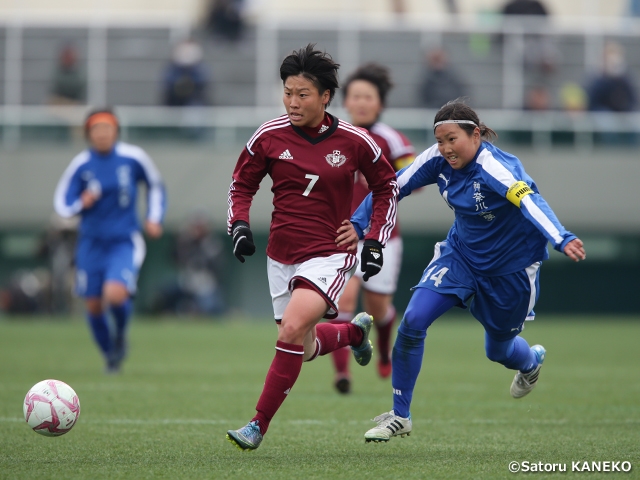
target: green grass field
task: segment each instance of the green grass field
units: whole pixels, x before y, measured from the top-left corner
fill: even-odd
[[[482,328],[469,316],[441,318],[429,331],[425,359],[413,402],[414,431],[410,437],[393,439],[387,444],[364,444],[363,433],[374,424],[369,419],[391,408],[390,381],[377,378],[373,363],[365,369],[354,364],[354,393],[340,397],[332,388],[332,362],[326,357],[305,365],[294,390],[276,416],[261,448],[254,452],[239,452],[225,440],[226,429],[242,427],[252,416],[272,354],[276,333],[272,320],[253,322],[239,320],[214,323],[199,321],[134,321],[131,331],[131,353],[122,375],[104,376],[101,360],[89,337],[88,330],[82,321],[0,320],[0,478],[278,478],[363,478],[500,479],[527,475],[509,473],[508,466],[511,461],[566,463],[569,471],[555,476],[586,478],[640,478],[640,318],[544,318],[528,324],[523,336],[531,343],[542,343],[549,352],[536,391],[518,402],[508,395],[513,373],[485,359]],[[31,431],[22,418],[22,399],[33,383],[53,377],[69,383],[80,396],[82,415],[71,433],[57,438],[42,437]],[[631,461],[631,473],[571,473],[571,461]],[[550,474],[531,474],[546,479]]]

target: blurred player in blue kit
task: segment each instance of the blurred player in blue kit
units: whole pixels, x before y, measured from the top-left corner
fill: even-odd
[[[132,309],[131,296],[135,294],[138,274],[146,253],[146,248],[136,215],[137,186],[142,181],[147,187],[148,208],[144,230],[150,238],[159,238],[162,234],[162,222],[166,207],[165,191],[162,179],[154,163],[141,148],[118,141],[119,125],[117,117],[109,110],[98,110],[89,114],[85,123],[85,134],[90,146],[74,158],[59,180],[54,197],[54,208],[61,217],[81,216],[76,257],[76,292],[85,299],[88,320],[95,340],[106,360],[107,372],[118,372],[126,354],[126,331]],[[104,307],[109,307],[114,320],[115,332],[111,332]]]
[[[485,329],[485,348],[487,358],[517,372],[509,391],[514,398],[524,397],[535,387],[546,352],[541,345],[530,346],[520,335],[526,320],[534,320],[533,308],[539,295],[539,270],[542,261],[548,259],[547,242],[576,262],[586,258],[582,241],[563,227],[550,207],[540,194],[534,180],[527,175],[519,159],[489,143],[496,133],[480,121],[475,111],[461,101],[452,101],[443,106],[434,117],[434,132],[437,143],[418,156],[413,164],[398,172],[399,199],[426,185],[436,184],[447,205],[454,211],[455,219],[446,239],[436,244],[434,255],[414,291],[398,331],[392,355],[393,410],[376,417],[377,426],[365,433],[365,441],[388,441],[391,437],[408,435],[412,429],[410,408],[414,387],[421,367],[427,328],[441,315],[455,306],[468,308]],[[368,226],[371,199],[369,195],[353,215],[352,222],[360,238]]]

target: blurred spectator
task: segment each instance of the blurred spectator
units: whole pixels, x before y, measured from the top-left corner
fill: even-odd
[[[527,69],[539,75],[547,76],[555,72],[557,65],[560,61],[560,53],[556,46],[546,35],[542,35],[538,33],[524,35],[524,64]],[[510,22],[522,21],[525,33],[530,24],[529,19],[547,20],[549,12],[543,3],[539,0],[510,0],[503,6],[502,13],[505,17],[509,17]]]
[[[465,88],[455,72],[450,68],[447,55],[445,51],[441,49],[433,49],[426,56],[427,65],[423,74],[424,78],[421,83],[420,88],[420,99],[423,106],[430,108],[439,108],[449,101],[465,95]]]
[[[444,0],[445,5],[448,12],[449,13],[453,15],[457,15],[459,12],[458,3],[457,5],[457,0]]]
[[[226,307],[221,291],[218,275],[221,270],[222,258],[222,242],[213,234],[210,222],[201,214],[196,214],[177,236],[175,248],[175,258],[178,270],[176,279],[163,289],[162,293],[155,303],[154,310],[182,314],[186,313],[195,314],[217,315],[223,313]]]
[[[74,279],[74,257],[78,231],[79,217],[63,218],[54,213],[51,218],[51,222],[39,249],[39,255],[47,258],[51,272],[50,311],[55,314],[65,314],[71,312],[73,299],[72,295]]]
[[[586,92],[583,87],[576,83],[570,82],[566,82],[562,87],[560,91],[560,97],[562,108],[568,112],[580,112],[586,110],[588,102],[588,98]]]
[[[212,0],[210,10],[209,17],[207,21],[207,28],[215,35],[230,41],[236,41],[241,39],[244,29],[244,23],[242,15],[243,4],[243,0]]]
[[[524,106],[525,110],[536,111],[545,111],[552,108],[551,95],[548,89],[542,85],[534,85],[527,91]]]
[[[538,0],[510,0],[503,6],[502,13],[505,15],[534,15],[547,16],[548,12],[543,3]]]
[[[18,270],[13,272],[9,280],[8,284],[0,289],[0,310],[10,314],[25,314],[42,313],[46,312],[48,303],[47,292],[50,281],[50,274],[44,269],[36,269],[32,271],[28,270]]]
[[[629,12],[632,17],[640,17],[640,0],[630,0],[629,3]]]
[[[406,4],[405,0],[391,0],[391,8],[393,13],[397,15],[404,15],[407,11]]]
[[[51,103],[56,104],[79,104],[84,103],[86,96],[86,79],[84,74],[78,63],[78,53],[73,45],[68,44],[63,47],[60,53],[53,77],[51,89]]]
[[[199,106],[208,104],[207,91],[209,84],[209,76],[203,61],[203,50],[199,44],[191,40],[186,40],[179,43],[174,49],[171,61],[164,72],[164,96],[163,103],[168,106]]]
[[[588,108],[592,111],[628,112],[636,109],[637,95],[635,87],[628,73],[624,52],[621,45],[610,40],[605,46],[604,53],[602,72],[591,81],[587,89],[589,100]]]

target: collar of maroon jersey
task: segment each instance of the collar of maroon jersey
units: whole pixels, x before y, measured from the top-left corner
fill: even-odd
[[[291,125],[294,131],[300,136],[306,140],[310,143],[314,145],[319,143],[330,136],[334,133],[338,126],[339,120],[334,116],[328,113],[327,114],[331,120],[331,125],[328,130],[316,137],[312,137],[306,133],[303,129],[292,124]]]

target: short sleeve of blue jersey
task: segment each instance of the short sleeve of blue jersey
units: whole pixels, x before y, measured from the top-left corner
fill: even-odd
[[[436,183],[437,179],[437,170],[438,166],[435,158],[441,156],[436,144],[420,154],[411,164],[397,172],[398,185],[400,189],[398,201],[411,194],[412,191],[427,185]],[[360,239],[364,237],[369,230],[370,226],[370,220],[372,213],[372,194],[370,193],[352,215],[351,221]]]

